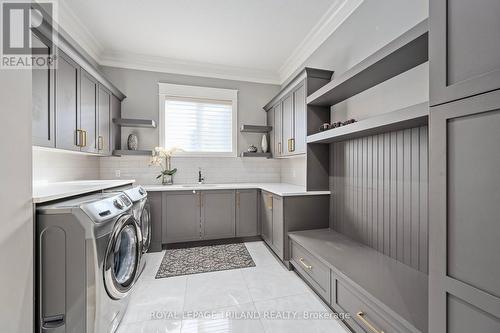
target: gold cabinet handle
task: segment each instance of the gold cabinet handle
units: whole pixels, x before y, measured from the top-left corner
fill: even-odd
[[[311,265],[307,265],[304,260],[304,258],[299,258],[300,263],[307,269],[310,270],[312,269],[312,266]]]
[[[87,132],[86,130],[82,130],[83,136],[83,140],[82,147],[86,147],[87,145]]]
[[[273,204],[272,195],[268,195],[268,209],[271,210],[273,209]]]
[[[103,138],[102,136],[98,136],[98,150],[103,150]]]
[[[375,328],[369,321],[365,319],[365,313],[361,311],[359,313],[358,311],[356,315],[360,321],[373,333],[385,333],[382,331],[380,331]]]
[[[82,131],[80,129],[76,129],[75,136],[75,145],[79,147],[82,147],[82,140],[83,142]]]
[[[295,140],[294,138],[290,138],[289,140],[288,138],[288,152],[294,152],[295,150]]]
[[[239,209],[240,206],[240,193],[238,192],[236,192],[236,204]]]

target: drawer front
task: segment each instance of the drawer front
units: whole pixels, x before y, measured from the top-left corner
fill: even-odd
[[[382,310],[370,301],[365,301],[362,296],[355,289],[355,288],[346,282],[335,277],[332,280],[332,298],[331,302],[334,309],[338,312],[350,313],[350,317],[344,321],[352,328],[354,332],[361,333],[395,333],[418,332],[418,330],[407,328],[397,323]]]
[[[312,286],[316,291],[321,296],[328,302],[330,302],[330,269],[320,261],[313,255],[296,243],[292,241],[291,244],[291,261],[294,266]]]

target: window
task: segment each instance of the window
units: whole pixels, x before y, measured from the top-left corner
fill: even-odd
[[[160,144],[164,147],[179,147],[184,151],[178,155],[191,156],[202,156],[237,157],[237,90],[167,84],[159,82],[160,128]]]

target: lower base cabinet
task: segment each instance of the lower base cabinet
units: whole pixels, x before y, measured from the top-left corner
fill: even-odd
[[[284,232],[283,209],[283,201],[281,197],[272,194],[268,192],[262,191],[261,196],[261,209],[260,213],[261,217],[262,233],[262,238],[266,243],[275,253],[280,259],[284,260]]]
[[[162,229],[162,237],[163,243],[170,243],[200,240],[200,222],[201,192],[193,191],[184,191],[180,192],[164,192],[162,211],[163,228]]]
[[[201,198],[201,217],[200,224],[201,228],[200,233],[200,239],[207,240],[214,239],[231,238],[235,237],[235,192],[231,190],[232,191],[204,191],[200,192]]]
[[[258,236],[260,233],[258,221],[258,190],[236,190],[236,237],[247,237]]]

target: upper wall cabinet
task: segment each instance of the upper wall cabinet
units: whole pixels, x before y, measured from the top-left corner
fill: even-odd
[[[33,69],[32,74],[32,133],[33,145],[48,147],[55,147],[54,122],[54,89],[55,77],[54,70],[50,65],[45,68],[41,68]],[[32,34],[32,42],[34,47],[45,49],[47,54],[51,54],[50,43],[42,36],[35,33]]]
[[[121,101],[126,97],[117,89],[95,68],[90,64],[89,60],[77,52],[78,47],[68,44],[64,38],[59,38],[55,46],[51,41],[52,35],[43,30],[33,30],[32,43],[39,48],[45,47],[48,54],[52,54],[57,62],[55,68],[50,67],[32,70],[32,145],[106,155],[110,155],[114,146],[119,146],[121,133],[119,126],[112,126],[111,119],[116,118],[121,118]]]
[[[97,147],[98,153],[105,155],[111,155],[111,147],[110,143],[111,139],[111,93],[103,86],[99,84],[98,89],[98,97],[97,120],[98,121],[97,128]]]
[[[333,71],[305,68],[275,97],[263,108],[267,112],[271,112],[271,118],[268,114],[268,124],[273,126],[271,142],[275,143],[271,147],[273,156],[277,158],[305,154],[306,150],[306,135],[307,131],[306,110],[306,97],[330,81]]]
[[[500,19],[500,1],[486,0],[469,1],[465,0],[431,0],[430,5],[430,101],[431,106],[448,102],[494,90],[500,89]]]
[[[56,148],[79,151],[81,146],[82,136],[78,130],[79,118],[79,101],[78,101],[80,82],[80,73],[78,64],[61,51],[59,51],[58,62],[56,73],[56,124],[55,128],[56,136]]]

